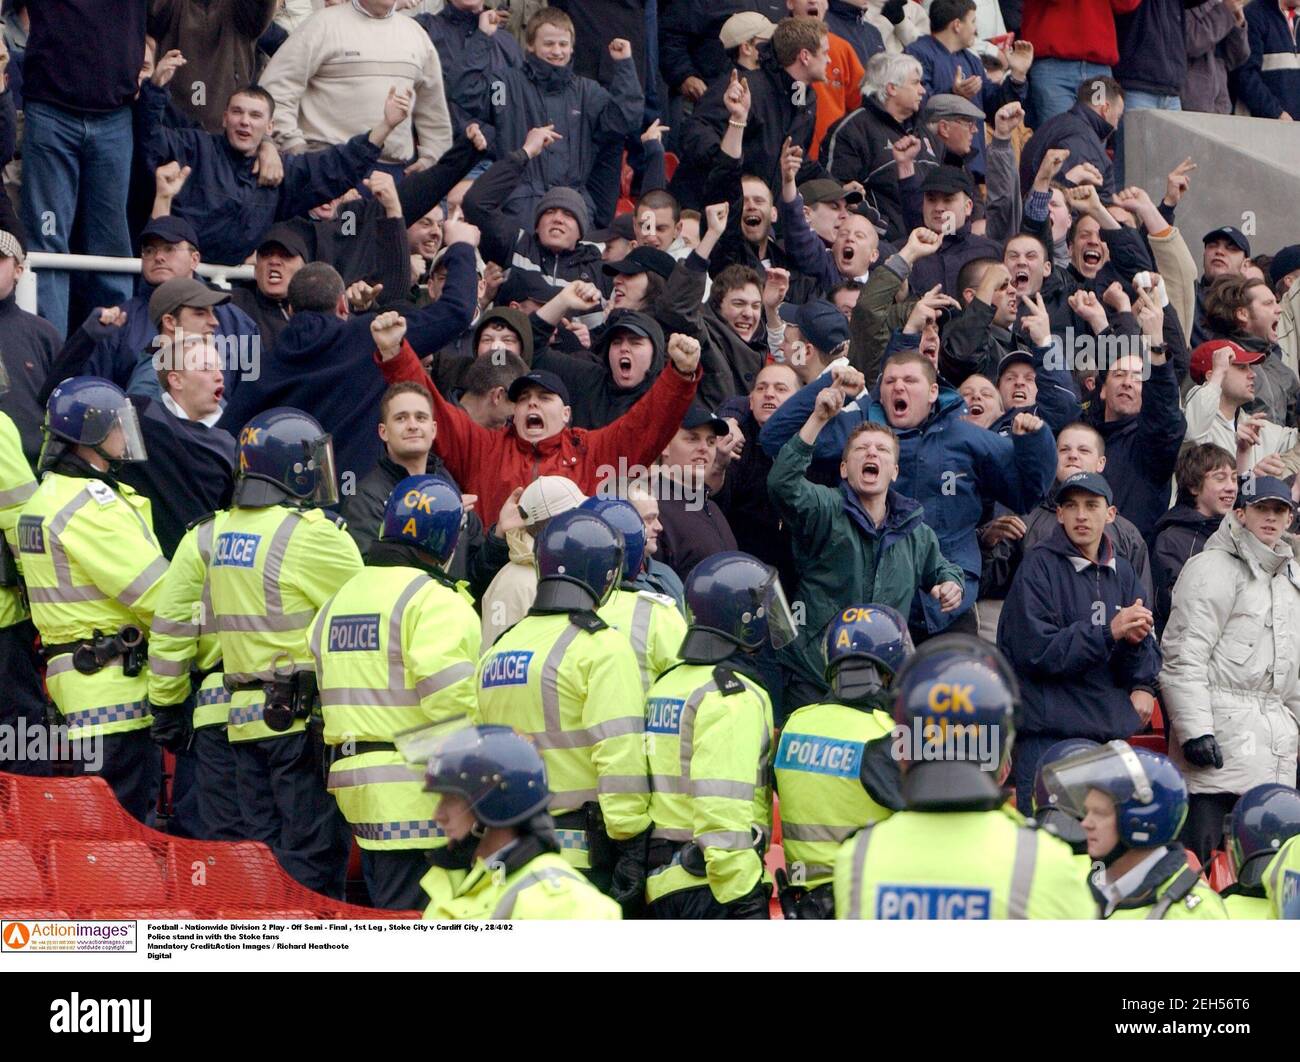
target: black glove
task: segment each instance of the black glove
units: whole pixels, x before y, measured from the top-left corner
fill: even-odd
[[[1208,734],[1184,742],[1182,747],[1184,755],[1187,761],[1195,766],[1221,769],[1224,764],[1222,753],[1213,734]]]
[[[770,898],[771,886],[761,878],[752,891],[739,899],[724,905],[728,919],[770,919]]]
[[[612,841],[618,853],[612,872],[610,895],[622,907],[625,917],[635,917],[644,909],[650,832],[646,830],[642,834],[624,841]]]
[[[193,733],[191,713],[183,703],[173,705],[151,705],[150,710],[153,716],[151,731],[152,740],[166,750],[176,753],[185,751],[189,746]]]
[[[903,21],[905,7],[908,0],[887,0],[880,13],[892,24],[897,25]]]

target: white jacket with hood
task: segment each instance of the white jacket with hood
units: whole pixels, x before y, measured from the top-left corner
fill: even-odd
[[[1162,640],[1164,664],[1160,679],[1162,701],[1170,724],[1170,755],[1193,793],[1242,793],[1256,785],[1273,782],[1295,786],[1300,712],[1300,540],[1286,533],[1272,550],[1242,526],[1230,512],[1199,554],[1187,562],[1174,588],[1171,615]],[[1181,754],[1184,741],[1213,733],[1225,759],[1221,769],[1190,766]]]

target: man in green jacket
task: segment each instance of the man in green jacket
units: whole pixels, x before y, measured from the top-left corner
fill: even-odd
[[[839,490],[815,485],[805,478],[818,433],[841,411],[845,395],[838,387],[828,387],[819,394],[813,411],[797,435],[784,445],[768,477],[769,494],[793,535],[795,562],[800,574],[799,598],[804,610],[799,637],[781,653],[787,691],[784,705],[789,709],[817,701],[827,693],[819,650],[819,634],[843,602],[863,600],[888,605],[907,615],[917,588],[927,588],[946,613],[960,606],[963,593],[962,568],[943,558],[935,532],[923,522],[922,505],[894,491],[891,486],[898,475],[898,440],[888,425],[864,421],[848,438],[841,461]]]

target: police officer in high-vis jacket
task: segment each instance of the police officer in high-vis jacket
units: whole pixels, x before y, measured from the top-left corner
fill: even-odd
[[[60,383],[50,395],[43,429],[46,436],[37,468],[45,476],[17,518],[20,556],[32,612],[48,664],[46,686],[66,725],[78,767],[95,766],[97,745],[103,756],[100,772],[129,813],[142,820],[155,797],[160,775],[160,754],[151,742],[146,641],[167,565],[154,535],[149,501],[115,478],[121,463],[147,459],[134,408],[116,385],[96,377],[74,377]]]
[[[647,690],[660,675],[679,662],[678,652],[686,632],[686,624],[673,599],[665,595],[639,589],[633,584],[643,563],[647,539],[644,522],[635,506],[626,500],[591,497],[577,507],[594,513],[622,534],[624,543],[624,563],[619,585],[613,590],[607,602],[598,609],[598,616],[628,638],[637,657],[643,690]]]
[[[1300,832],[1300,793],[1295,788],[1278,783],[1267,783],[1254,787],[1241,795],[1225,822],[1226,847],[1236,880],[1220,892],[1230,919],[1249,920],[1274,918],[1265,887],[1266,871],[1285,843]]]
[[[6,694],[0,700],[0,725],[15,728],[14,755],[11,759],[5,751],[0,751],[0,771],[32,775],[48,773],[47,758],[28,759],[28,749],[36,747],[18,732],[24,727],[29,734],[45,726],[45,700],[34,646],[36,635],[21,587],[17,525],[22,506],[36,490],[37,484],[22,449],[19,432],[7,414],[0,412],[0,689]],[[0,360],[0,396],[9,389],[7,370]]]
[[[1014,674],[994,647],[970,635],[944,635],[922,644],[895,679],[896,754],[902,761],[904,810],[859,832],[841,847],[834,866],[835,917],[851,919],[974,920],[1000,919],[1095,918],[1097,911],[1068,846],[1046,832],[1032,828],[1006,807],[999,781],[1007,775],[1018,692]]]
[[[325,743],[336,751],[327,783],[356,838],[372,907],[408,910],[424,906],[420,881],[429,868],[428,852],[443,841],[433,821],[438,798],[424,789],[422,778],[407,768],[393,741],[397,733],[433,722],[476,715],[475,672],[482,629],[472,605],[444,571],[460,536],[463,512],[460,491],[444,478],[428,475],[407,476],[394,487],[386,506],[381,535],[368,549],[365,568],[342,587],[320,610],[310,638],[321,700]]]
[[[348,830],[324,784],[321,753],[306,729],[317,699],[315,665],[307,638],[318,609],[362,568],[361,557],[340,519],[317,508],[338,501],[331,440],[314,419],[296,409],[278,408],[255,415],[240,432],[237,477],[231,508],[201,520],[189,531],[197,546],[184,552],[189,600],[176,599],[174,653],[193,652],[186,643],[199,636],[192,619],[211,609],[220,643],[225,686],[231,693],[227,732],[235,760],[237,798],[252,838],[268,844],[286,871],[304,886],[334,897],[342,897],[349,843]],[[183,727],[182,706],[155,705],[169,720],[158,736]],[[179,548],[172,567],[183,563]]]
[[[1075,855],[1081,874],[1088,875],[1094,868],[1093,862],[1087,851],[1087,837],[1080,821],[1059,807],[1044,782],[1044,768],[1078,753],[1099,748],[1099,743],[1087,738],[1071,738],[1056,743],[1049,747],[1040,760],[1036,769],[1033,799],[1033,818],[1030,822],[1068,844]]]
[[[1187,863],[1187,853],[1177,839],[1187,814],[1187,785],[1176,767],[1162,754],[1115,740],[1096,749],[1084,751],[1048,766],[1043,772],[1043,784],[1056,805],[1082,822],[1089,856],[1103,865],[1087,881],[1103,918],[1160,920],[1223,919],[1228,917],[1222,901]]]
[[[507,726],[485,725],[456,729],[436,746],[427,768],[426,789],[441,796],[435,818],[448,840],[447,847],[468,870],[430,869],[423,883],[430,899],[423,918],[433,920],[508,920],[525,919],[614,920],[621,918],[620,906],[595,888],[560,853],[553,820],[547,810],[551,797],[543,761],[534,745]]]
[[[771,759],[773,750],[773,709],[754,657],[767,644],[779,649],[794,637],[794,624],[776,572],[749,554],[722,551],[696,564],[684,587],[690,627],[681,649],[682,664],[661,676],[647,696],[646,735],[650,762],[652,837],[646,894],[652,917],[668,919],[768,918],[771,887],[763,862],[772,827]]]
[[[565,858],[632,913],[642,902],[649,823],[644,704],[637,660],[628,640],[597,614],[622,576],[624,551],[622,536],[596,515],[575,509],[550,519],[535,540],[535,561],[539,580],[535,602],[525,618],[502,634],[479,663],[476,683],[481,722],[511,726],[528,735],[542,753],[551,792],[550,807]]]
[[[782,888],[782,905],[787,915],[802,919],[833,918],[832,870],[837,852],[844,841],[867,824],[880,821],[901,808],[901,779],[896,761],[891,757],[893,720],[889,712],[892,681],[914,649],[905,619],[889,605],[865,604],[845,607],[830,620],[823,638],[826,680],[833,695],[826,701],[801,707],[785,721],[774,765],[780,805],[784,851],[790,886]]]

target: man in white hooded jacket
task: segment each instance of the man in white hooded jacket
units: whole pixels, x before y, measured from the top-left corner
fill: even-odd
[[[1187,562],[1174,588],[1171,615],[1163,637],[1164,666],[1159,681],[1171,729],[1169,754],[1187,780],[1191,800],[1182,839],[1205,863],[1212,850],[1223,847],[1223,820],[1241,793],[1266,782],[1296,785],[1300,698],[1300,540],[1288,532],[1295,512],[1287,484],[1270,476],[1246,477],[1235,507],[1199,554]]]

